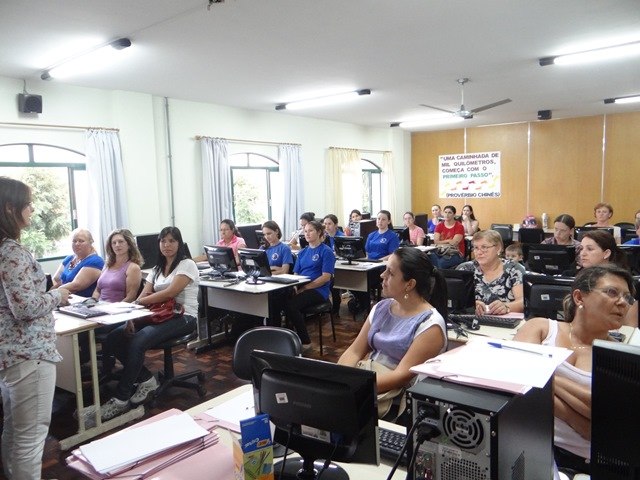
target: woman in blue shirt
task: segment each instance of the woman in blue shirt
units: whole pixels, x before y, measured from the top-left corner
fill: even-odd
[[[323,219],[323,224],[325,228],[325,237],[329,239],[329,245],[333,250],[335,246],[334,237],[339,236],[345,236],[344,232],[340,231],[338,228],[338,219],[336,215],[332,214],[327,214]]]
[[[367,238],[365,248],[368,258],[386,260],[399,246],[399,236],[392,230],[391,215],[389,211],[385,210],[381,210],[377,215],[376,224],[378,231],[371,233]]]
[[[307,331],[302,310],[310,306],[325,302],[329,297],[331,280],[334,274],[335,258],[333,251],[326,244],[322,243],[324,231],[323,224],[315,220],[305,224],[304,233],[308,246],[299,252],[293,273],[309,277],[311,282],[296,288],[295,295],[287,302],[286,311],[288,323],[294,326],[301,340],[303,345],[310,345],[311,341]]]
[[[289,273],[290,269],[294,262],[290,247],[281,242],[282,234],[280,227],[275,221],[268,221],[263,224],[262,229],[266,245],[260,248],[265,248],[271,270],[273,274],[284,274]]]
[[[61,263],[53,277],[53,288],[63,288],[77,295],[84,297],[91,297],[104,266],[104,261],[97,253],[93,246],[94,241],[90,231],[83,229],[77,229],[72,234],[72,244],[73,254],[66,257]]]

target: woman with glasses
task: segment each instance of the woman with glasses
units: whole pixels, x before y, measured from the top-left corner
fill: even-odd
[[[433,244],[439,248],[430,253],[431,260],[437,268],[445,269],[454,267],[463,262],[465,253],[464,237],[465,233],[463,225],[454,218],[456,211],[455,207],[451,205],[446,205],[443,210],[444,216],[444,221],[440,223],[435,227]]]
[[[501,234],[494,230],[486,230],[475,233],[472,239],[473,250],[475,255],[475,260],[460,264],[456,269],[474,272],[474,278],[476,298],[476,315],[503,315],[512,312],[524,312],[523,289],[523,277],[525,270],[523,266],[517,263],[501,258],[501,254],[504,249]]]
[[[564,300],[564,322],[543,318],[530,318],[516,334],[515,340],[531,343],[561,347],[573,350],[571,356],[557,368],[554,377],[554,411],[555,421],[554,450],[556,463],[559,468],[567,468],[576,472],[589,473],[591,421],[591,390],[592,344],[595,339],[614,341],[608,331],[619,329],[634,300],[633,279],[627,270],[613,264],[606,264],[585,268],[580,271],[574,281],[571,292]]]

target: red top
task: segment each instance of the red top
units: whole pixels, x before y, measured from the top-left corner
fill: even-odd
[[[440,234],[440,240],[448,240],[453,239],[455,235],[459,234],[462,235],[462,240],[458,243],[458,247],[463,258],[465,254],[464,227],[461,222],[456,221],[453,227],[450,228],[446,227],[445,222],[438,223],[436,227],[434,232]]]

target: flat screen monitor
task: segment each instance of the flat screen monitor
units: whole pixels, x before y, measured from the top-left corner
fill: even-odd
[[[586,232],[596,230],[604,230],[608,232],[613,236],[614,234],[614,228],[612,227],[602,227],[588,226],[585,226],[581,227],[576,227],[575,230],[575,235],[577,240],[581,242],[582,238]]]
[[[246,282],[253,284],[264,283],[263,281],[259,281],[258,277],[271,277],[271,271],[266,252],[264,250],[256,249],[238,249],[242,269],[247,276]]]
[[[334,239],[335,251],[337,255],[347,260],[347,262],[343,262],[343,264],[352,264],[353,260],[366,257],[366,254],[364,250],[364,241],[362,237],[349,237],[345,236],[339,237],[335,236]]]
[[[449,269],[438,269],[445,279],[447,286],[448,310],[452,313],[469,313],[475,311],[475,291],[474,274],[472,271],[468,271]]]
[[[221,246],[204,246],[204,250],[210,265],[214,272],[219,275],[223,275],[230,271],[237,271],[238,266],[236,262],[234,252],[231,247]]]
[[[407,228],[394,228],[393,231],[397,234],[400,241],[402,245],[408,245],[410,244],[410,240],[409,229]]]
[[[545,238],[545,231],[541,228],[520,228],[518,232],[518,241],[522,243],[529,244],[540,244]]]
[[[305,248],[309,245],[304,234],[300,234],[302,235],[299,235],[299,244],[301,248]],[[330,236],[325,234],[324,240],[323,241],[326,245],[331,246],[331,241]]]
[[[302,458],[287,459],[281,479],[297,478],[316,479],[325,460],[371,464],[379,464],[379,449],[377,431],[377,413],[376,376],[374,372],[312,359],[256,350],[251,353],[252,382],[255,389],[256,413],[267,413],[275,427],[274,441],[298,453]],[[322,480],[342,479],[349,478],[345,471],[332,463],[321,475]],[[273,471],[279,472],[283,466],[276,464]],[[304,475],[296,477],[296,473],[302,469]]]
[[[366,243],[367,238],[369,234],[377,230],[376,220],[372,219],[367,220],[361,220],[359,223],[359,236],[363,238],[363,241]]]
[[[264,234],[262,230],[255,230],[255,235],[257,239],[258,245],[258,247],[249,247],[252,248],[267,248],[270,246],[269,245],[265,238]]]
[[[417,226],[421,227],[425,233],[425,234],[429,233],[428,228],[428,223],[429,217],[427,214],[421,213],[415,215],[414,222]]]
[[[637,450],[640,443],[640,411],[638,407],[640,400],[640,348],[636,346],[601,340],[595,340],[593,344],[592,357],[591,456],[591,480],[630,480],[640,478],[640,455]]]
[[[361,219],[364,220],[371,219],[371,214],[369,213],[362,213],[361,215]]]
[[[160,254],[159,245],[159,233],[136,235],[135,239],[139,250],[142,255],[144,262],[141,268],[146,269],[153,268],[157,263]]]
[[[250,248],[259,248],[259,243],[255,233],[257,229],[261,229],[262,225],[260,224],[250,224],[248,225],[236,226],[247,247]]]
[[[632,275],[640,275],[640,245],[619,245],[620,249],[624,252],[626,256],[627,262],[631,271]]]
[[[540,244],[529,246],[527,259],[528,269],[533,272],[551,275],[559,275],[570,268],[575,259],[575,246],[555,245]]]
[[[526,273],[523,278],[524,314],[526,319],[537,317],[551,318],[557,320],[563,320],[563,302],[565,297],[571,293],[571,286],[575,278],[568,277],[545,275],[530,273]]]

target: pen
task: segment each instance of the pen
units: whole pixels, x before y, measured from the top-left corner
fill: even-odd
[[[486,342],[491,346],[496,348],[512,350],[527,353],[544,356],[552,358],[554,356],[550,353],[538,352],[524,348],[514,347],[516,346],[505,345],[498,342]]]

